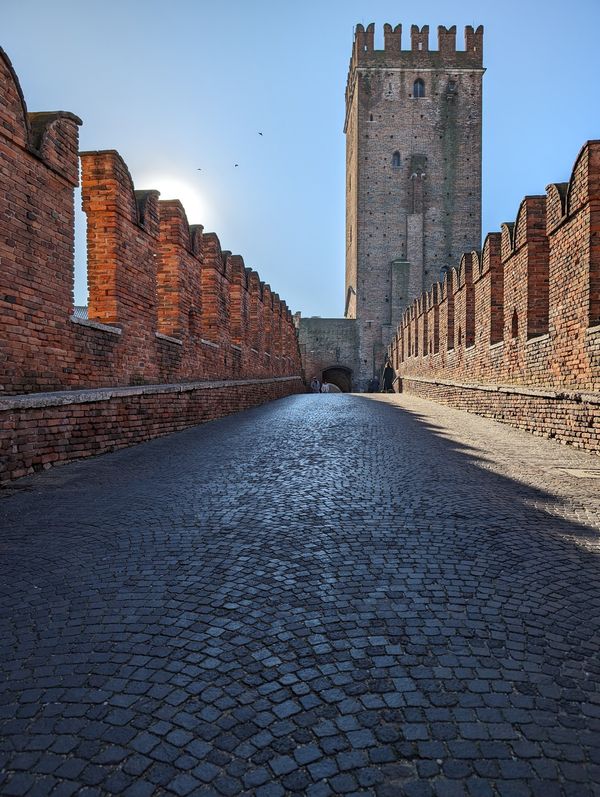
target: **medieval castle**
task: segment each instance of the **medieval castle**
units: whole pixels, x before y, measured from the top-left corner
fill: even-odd
[[[456,50],[456,28],[438,27],[438,50],[429,50],[429,28],[411,27],[411,50],[402,49],[401,27],[384,26],[385,49],[374,49],[374,26],[356,28],[346,92],[346,275],[344,319],[299,318],[296,331],[289,308],[240,257],[223,249],[217,236],[189,223],[179,201],[161,201],[157,191],[135,191],[127,166],[116,151],[78,152],[79,117],[67,112],[30,113],[9,58],[0,49],[0,329],[3,376],[0,388],[0,483],[69,460],[107,451],[306,389],[301,376],[333,382],[343,391],[367,391],[388,361],[392,363],[396,388],[445,402],[590,450],[600,451],[600,141],[587,142],[578,157],[569,183],[550,184],[545,195],[525,198],[514,220],[481,242],[481,140],[483,28],[466,27],[464,50]],[[87,320],[73,314],[74,193],[81,167],[83,208],[87,217],[89,306]]]
[[[406,308],[421,291],[430,287],[464,252],[479,248],[481,237],[481,137],[483,54],[483,28],[465,28],[465,50],[456,50],[456,28],[438,27],[438,50],[429,50],[429,27],[411,26],[409,50],[402,49],[402,26],[384,25],[384,50],[374,50],[374,24],[357,25],[346,90],[346,286],[344,319],[302,318],[298,327],[305,374],[336,383],[344,390],[367,390],[370,381],[380,375],[387,347]]]
[[[598,451],[600,444],[600,141],[588,141],[578,156],[569,183],[550,184],[545,195],[525,197],[514,221],[504,224],[501,232],[488,234],[481,249],[481,135],[483,56],[483,28],[465,27],[465,50],[456,50],[456,28],[438,27],[438,51],[429,51],[429,27],[411,27],[411,50],[402,50],[401,27],[384,26],[384,50],[374,50],[374,24],[356,29],[346,92],[346,290],[344,319],[299,318],[299,344],[306,376],[336,383],[342,391],[363,391],[373,387],[386,361],[393,367],[395,391],[409,392],[482,414],[579,447]]]

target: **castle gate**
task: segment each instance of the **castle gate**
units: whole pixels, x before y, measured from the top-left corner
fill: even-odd
[[[322,375],[322,382],[335,384],[343,392],[352,392],[352,371],[348,367],[336,365],[323,370]]]

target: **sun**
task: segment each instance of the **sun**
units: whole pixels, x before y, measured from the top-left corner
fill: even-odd
[[[172,175],[159,175],[146,176],[136,182],[148,189],[154,189],[160,191],[160,200],[167,200],[178,199],[184,207],[189,223],[206,225],[210,212],[208,203],[200,190],[185,180]]]

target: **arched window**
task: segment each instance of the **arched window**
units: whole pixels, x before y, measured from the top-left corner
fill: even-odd
[[[395,168],[400,168],[401,164],[401,159],[400,154],[397,150],[393,153],[392,160],[392,167]]]
[[[425,85],[422,79],[418,78],[418,79],[414,81],[413,90],[413,98],[423,98],[425,95]]]
[[[511,334],[512,338],[518,338],[518,316],[516,307],[513,312],[511,324]]]

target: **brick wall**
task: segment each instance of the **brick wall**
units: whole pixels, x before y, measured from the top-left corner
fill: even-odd
[[[78,118],[70,113],[28,114],[16,76],[3,52],[0,58],[0,225],[0,258],[0,335],[2,339],[2,391],[4,395],[71,388],[225,378],[281,376],[300,374],[300,362],[292,316],[286,304],[244,266],[243,259],[223,250],[216,233],[206,233],[200,225],[190,226],[179,201],[160,201],[158,191],[136,191],[125,163],[115,150],[81,153],[83,208],[87,217],[89,307],[87,325],[73,319],[73,283],[74,189],[78,182]],[[266,340],[259,342],[255,324],[260,324]]]
[[[7,55],[0,49],[0,396],[147,384],[195,383],[201,380],[276,380],[302,374],[295,327],[288,307],[239,256],[223,250],[216,233],[205,233],[201,225],[190,225],[180,202],[160,200],[158,191],[136,191],[125,162],[115,150],[78,153],[79,118],[69,113],[28,113],[19,83]],[[88,321],[73,317],[74,251],[74,189],[78,185],[80,161],[82,177],[82,204],[87,217],[88,278],[89,296]],[[6,408],[0,418],[5,450],[0,470],[22,471],[8,464],[6,442],[16,430]],[[159,425],[149,403],[143,415],[147,420],[147,430],[135,439],[142,439]],[[32,437],[26,445],[33,452],[38,443],[31,420],[26,421]],[[92,437],[102,435],[98,423],[86,426]],[[44,462],[50,462],[52,454],[46,450]],[[43,425],[45,415],[34,416]],[[218,400],[210,413],[217,414]],[[232,406],[242,406],[234,397]]]
[[[568,183],[549,185],[544,196],[525,197],[514,222],[503,224],[501,232],[488,234],[482,251],[464,255],[459,266],[407,309],[389,351],[403,389],[493,417],[584,448],[600,451],[600,141],[590,141],[581,149]]]
[[[269,379],[237,380],[128,387],[104,388],[0,397],[0,484],[5,484],[14,479],[52,466],[88,456],[104,453],[170,433],[293,394],[306,392],[301,377],[279,377]]]
[[[360,373],[359,351],[359,329],[357,320],[349,318],[341,319],[334,319],[314,317],[299,318],[298,334],[306,381],[310,382],[315,377],[320,381],[327,381],[323,373],[328,369],[342,366],[350,371],[349,377],[353,389],[356,389],[356,375]]]

